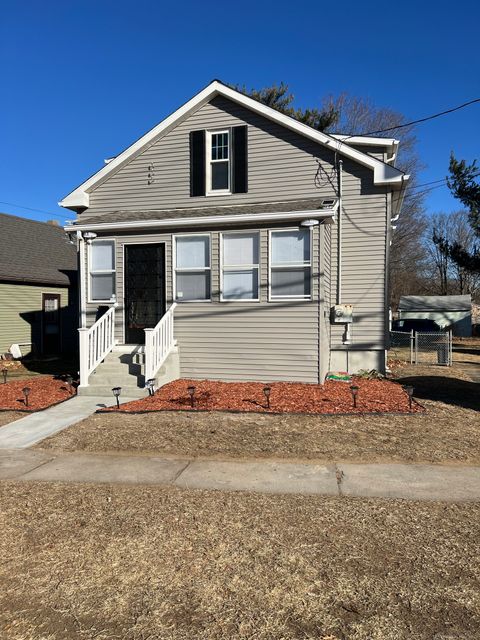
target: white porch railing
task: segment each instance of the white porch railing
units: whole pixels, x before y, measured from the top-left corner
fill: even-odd
[[[174,337],[174,311],[177,303],[173,303],[165,314],[154,328],[144,329],[145,333],[145,381],[154,378],[175,344]]]
[[[115,308],[111,307],[91,328],[79,328],[80,344],[80,386],[88,386],[88,380],[91,373],[100,363],[113,348],[114,344],[115,312]]]

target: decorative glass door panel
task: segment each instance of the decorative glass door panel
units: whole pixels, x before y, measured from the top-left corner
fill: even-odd
[[[125,246],[125,271],[124,275],[125,281],[124,285],[125,303],[125,340],[127,344],[144,344],[145,338],[144,328],[154,328],[165,312],[165,244],[132,244]]]

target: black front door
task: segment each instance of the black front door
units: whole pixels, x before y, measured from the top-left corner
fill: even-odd
[[[127,344],[144,344],[145,340],[144,328],[154,328],[165,312],[165,244],[133,244],[125,246],[125,340]]]

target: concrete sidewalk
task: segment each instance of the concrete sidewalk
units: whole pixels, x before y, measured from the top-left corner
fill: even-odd
[[[115,403],[115,399],[111,396],[107,398],[99,397],[76,396],[71,399],[43,411],[28,414],[24,417],[0,428],[0,449],[21,449],[29,447],[39,442],[49,436],[91,415],[99,408],[111,406]],[[130,398],[122,398],[122,402],[128,402]]]
[[[15,480],[28,481],[142,484],[167,485],[191,489],[210,489],[267,493],[289,493],[311,495],[331,495],[449,501],[480,501],[480,467],[394,464],[357,464],[349,463],[325,464],[281,462],[269,460],[218,460],[70,453],[19,449],[0,451],[0,480]]]

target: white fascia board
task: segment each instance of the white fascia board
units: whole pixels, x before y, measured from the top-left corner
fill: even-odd
[[[247,108],[304,136],[328,147],[374,170],[374,184],[380,184],[401,182],[404,174],[395,168],[392,172],[384,169],[392,169],[380,161],[370,156],[349,146],[337,138],[316,130],[257,101],[217,81],[213,81],[195,96],[140,138],[59,202],[60,206],[68,208],[88,207],[88,190],[93,188],[97,183],[131,157],[150,143],[158,136],[174,126],[180,120],[219,94]]]
[[[331,136],[343,142],[347,141],[352,144],[370,146],[383,146],[387,147],[400,144],[398,139],[392,138],[378,137],[357,135],[349,136],[345,134],[330,134]]]
[[[231,224],[240,223],[277,222],[297,220],[311,218],[320,220],[332,218],[335,214],[336,207],[331,209],[317,210],[310,210],[291,212],[244,214],[207,216],[184,218],[172,218],[156,220],[143,220],[105,223],[73,224],[64,226],[64,230],[68,232],[97,230],[101,231],[137,229],[153,229],[165,227],[182,227]]]

